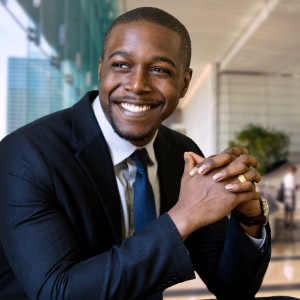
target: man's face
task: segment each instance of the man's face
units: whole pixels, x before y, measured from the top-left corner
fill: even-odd
[[[192,74],[192,70],[184,71],[183,64],[180,54],[180,37],[173,30],[148,22],[133,22],[127,24],[114,27],[107,42],[104,58],[99,60],[99,94],[102,107],[107,118],[117,133],[137,146],[142,146],[148,143],[153,137],[160,124],[174,112],[181,97],[185,96]]]

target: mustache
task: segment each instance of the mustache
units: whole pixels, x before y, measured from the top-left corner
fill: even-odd
[[[110,96],[110,102],[122,102],[122,100],[129,100],[138,101],[142,101],[146,102],[150,104],[159,104],[163,102],[161,99],[149,98],[139,98],[128,96],[124,96],[118,97]]]

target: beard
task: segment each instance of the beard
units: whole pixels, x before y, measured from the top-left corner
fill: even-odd
[[[110,101],[109,107],[109,111],[105,114],[115,133],[120,137],[128,141],[130,141],[137,142],[142,141],[152,136],[154,133],[156,129],[153,127],[146,133],[142,135],[136,135],[130,132],[122,131],[121,128],[118,127],[113,117],[111,103]]]

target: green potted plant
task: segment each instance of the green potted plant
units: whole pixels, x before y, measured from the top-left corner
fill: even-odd
[[[238,146],[247,148],[249,150],[249,154],[257,158],[260,163],[260,169],[257,171],[262,175],[271,171],[286,161],[288,157],[289,152],[290,138],[286,133],[272,129],[265,128],[259,125],[254,125],[250,124],[245,127],[242,131],[236,133],[235,139],[229,142],[229,147]]]

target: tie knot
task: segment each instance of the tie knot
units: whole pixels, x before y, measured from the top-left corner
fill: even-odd
[[[131,157],[135,163],[137,167],[138,171],[142,171],[147,172],[147,162],[148,154],[146,149],[144,148],[140,150],[136,150],[131,156]]]

